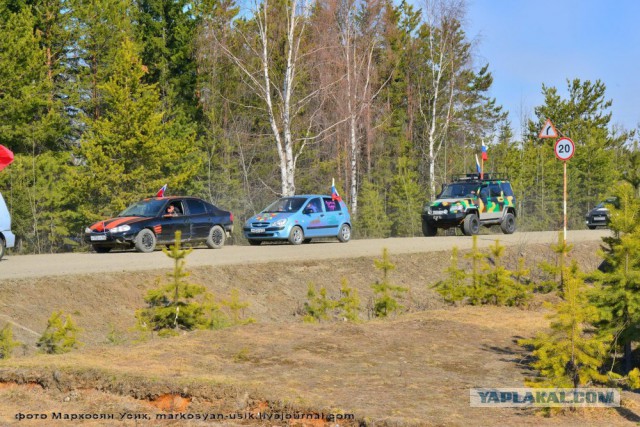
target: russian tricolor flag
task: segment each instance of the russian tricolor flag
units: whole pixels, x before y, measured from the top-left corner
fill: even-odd
[[[331,196],[332,200],[337,201],[342,201],[342,199],[340,195],[338,193],[336,188],[335,187],[335,179],[332,179]]]
[[[159,190],[156,195],[156,197],[164,197],[164,194],[167,188],[167,184],[164,184]]]
[[[481,174],[481,169],[480,162],[479,162],[477,154],[476,153],[475,157],[477,172],[479,174]]]
[[[482,140],[482,155],[481,153],[482,159],[483,161],[487,161],[488,159],[487,147]]]

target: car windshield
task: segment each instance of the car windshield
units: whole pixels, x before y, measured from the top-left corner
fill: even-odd
[[[602,203],[598,203],[595,207],[597,209],[605,208],[605,202],[600,202]]]
[[[280,199],[269,206],[262,213],[269,213],[286,212],[290,213],[293,212],[297,212],[302,206],[307,199],[300,197],[286,197]]]
[[[478,183],[457,183],[453,184],[450,184],[446,186],[438,198],[451,198],[470,197],[475,196],[475,192],[478,187]]]
[[[159,216],[162,208],[165,204],[167,200],[159,199],[150,199],[146,200],[140,201],[130,206],[120,213],[118,217],[136,216],[145,217],[154,217]]]

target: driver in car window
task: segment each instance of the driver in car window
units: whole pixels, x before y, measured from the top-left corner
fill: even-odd
[[[174,216],[178,216],[179,214],[174,205],[172,204],[173,205],[169,205],[166,212],[167,212],[167,215]]]

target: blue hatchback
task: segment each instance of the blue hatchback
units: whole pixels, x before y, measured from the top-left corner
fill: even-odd
[[[287,240],[294,245],[311,242],[312,238],[327,237],[337,237],[340,242],[346,242],[350,240],[351,234],[351,226],[350,215],[346,205],[343,201],[324,195],[298,195],[279,199],[261,212],[248,220],[244,225],[243,229],[244,235],[251,245],[258,245],[265,241]]]

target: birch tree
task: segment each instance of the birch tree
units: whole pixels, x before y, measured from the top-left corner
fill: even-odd
[[[338,31],[339,45],[344,74],[342,96],[346,98],[346,114],[348,130],[349,152],[349,190],[351,210],[353,215],[357,215],[358,197],[359,167],[361,148],[361,136],[359,130],[363,114],[374,100],[392,76],[389,76],[374,88],[374,82],[376,71],[375,53],[381,46],[385,3],[381,1],[360,2],[356,0],[343,0],[338,2],[336,13],[336,24]]]
[[[455,96],[462,67],[468,66],[470,61],[469,46],[464,40],[464,34],[461,29],[460,20],[464,14],[464,1],[427,0],[423,15],[423,24],[420,30],[419,39],[424,41],[419,44],[419,59],[421,63],[418,87],[418,111],[423,122],[425,141],[420,147],[422,160],[428,168],[428,180],[431,197],[436,193],[435,174],[436,160],[448,136],[454,115]]]
[[[251,25],[237,25],[233,28],[239,41],[240,47],[233,47],[214,34],[214,39],[221,49],[241,71],[244,76],[244,81],[261,100],[261,108],[266,115],[278,156],[281,181],[281,192],[283,196],[294,195],[296,190],[295,181],[296,163],[305,146],[306,140],[295,138],[292,123],[313,95],[297,96],[299,73],[302,61],[301,45],[304,37],[308,11],[308,4],[298,0],[265,0],[261,3],[254,4]],[[276,18],[285,18],[283,40],[274,39],[274,35],[278,29]],[[275,49],[282,49],[282,58],[274,54]],[[251,36],[252,31],[257,31],[257,39]],[[283,16],[278,16],[275,12],[280,12]],[[248,52],[246,56],[239,53]]]

